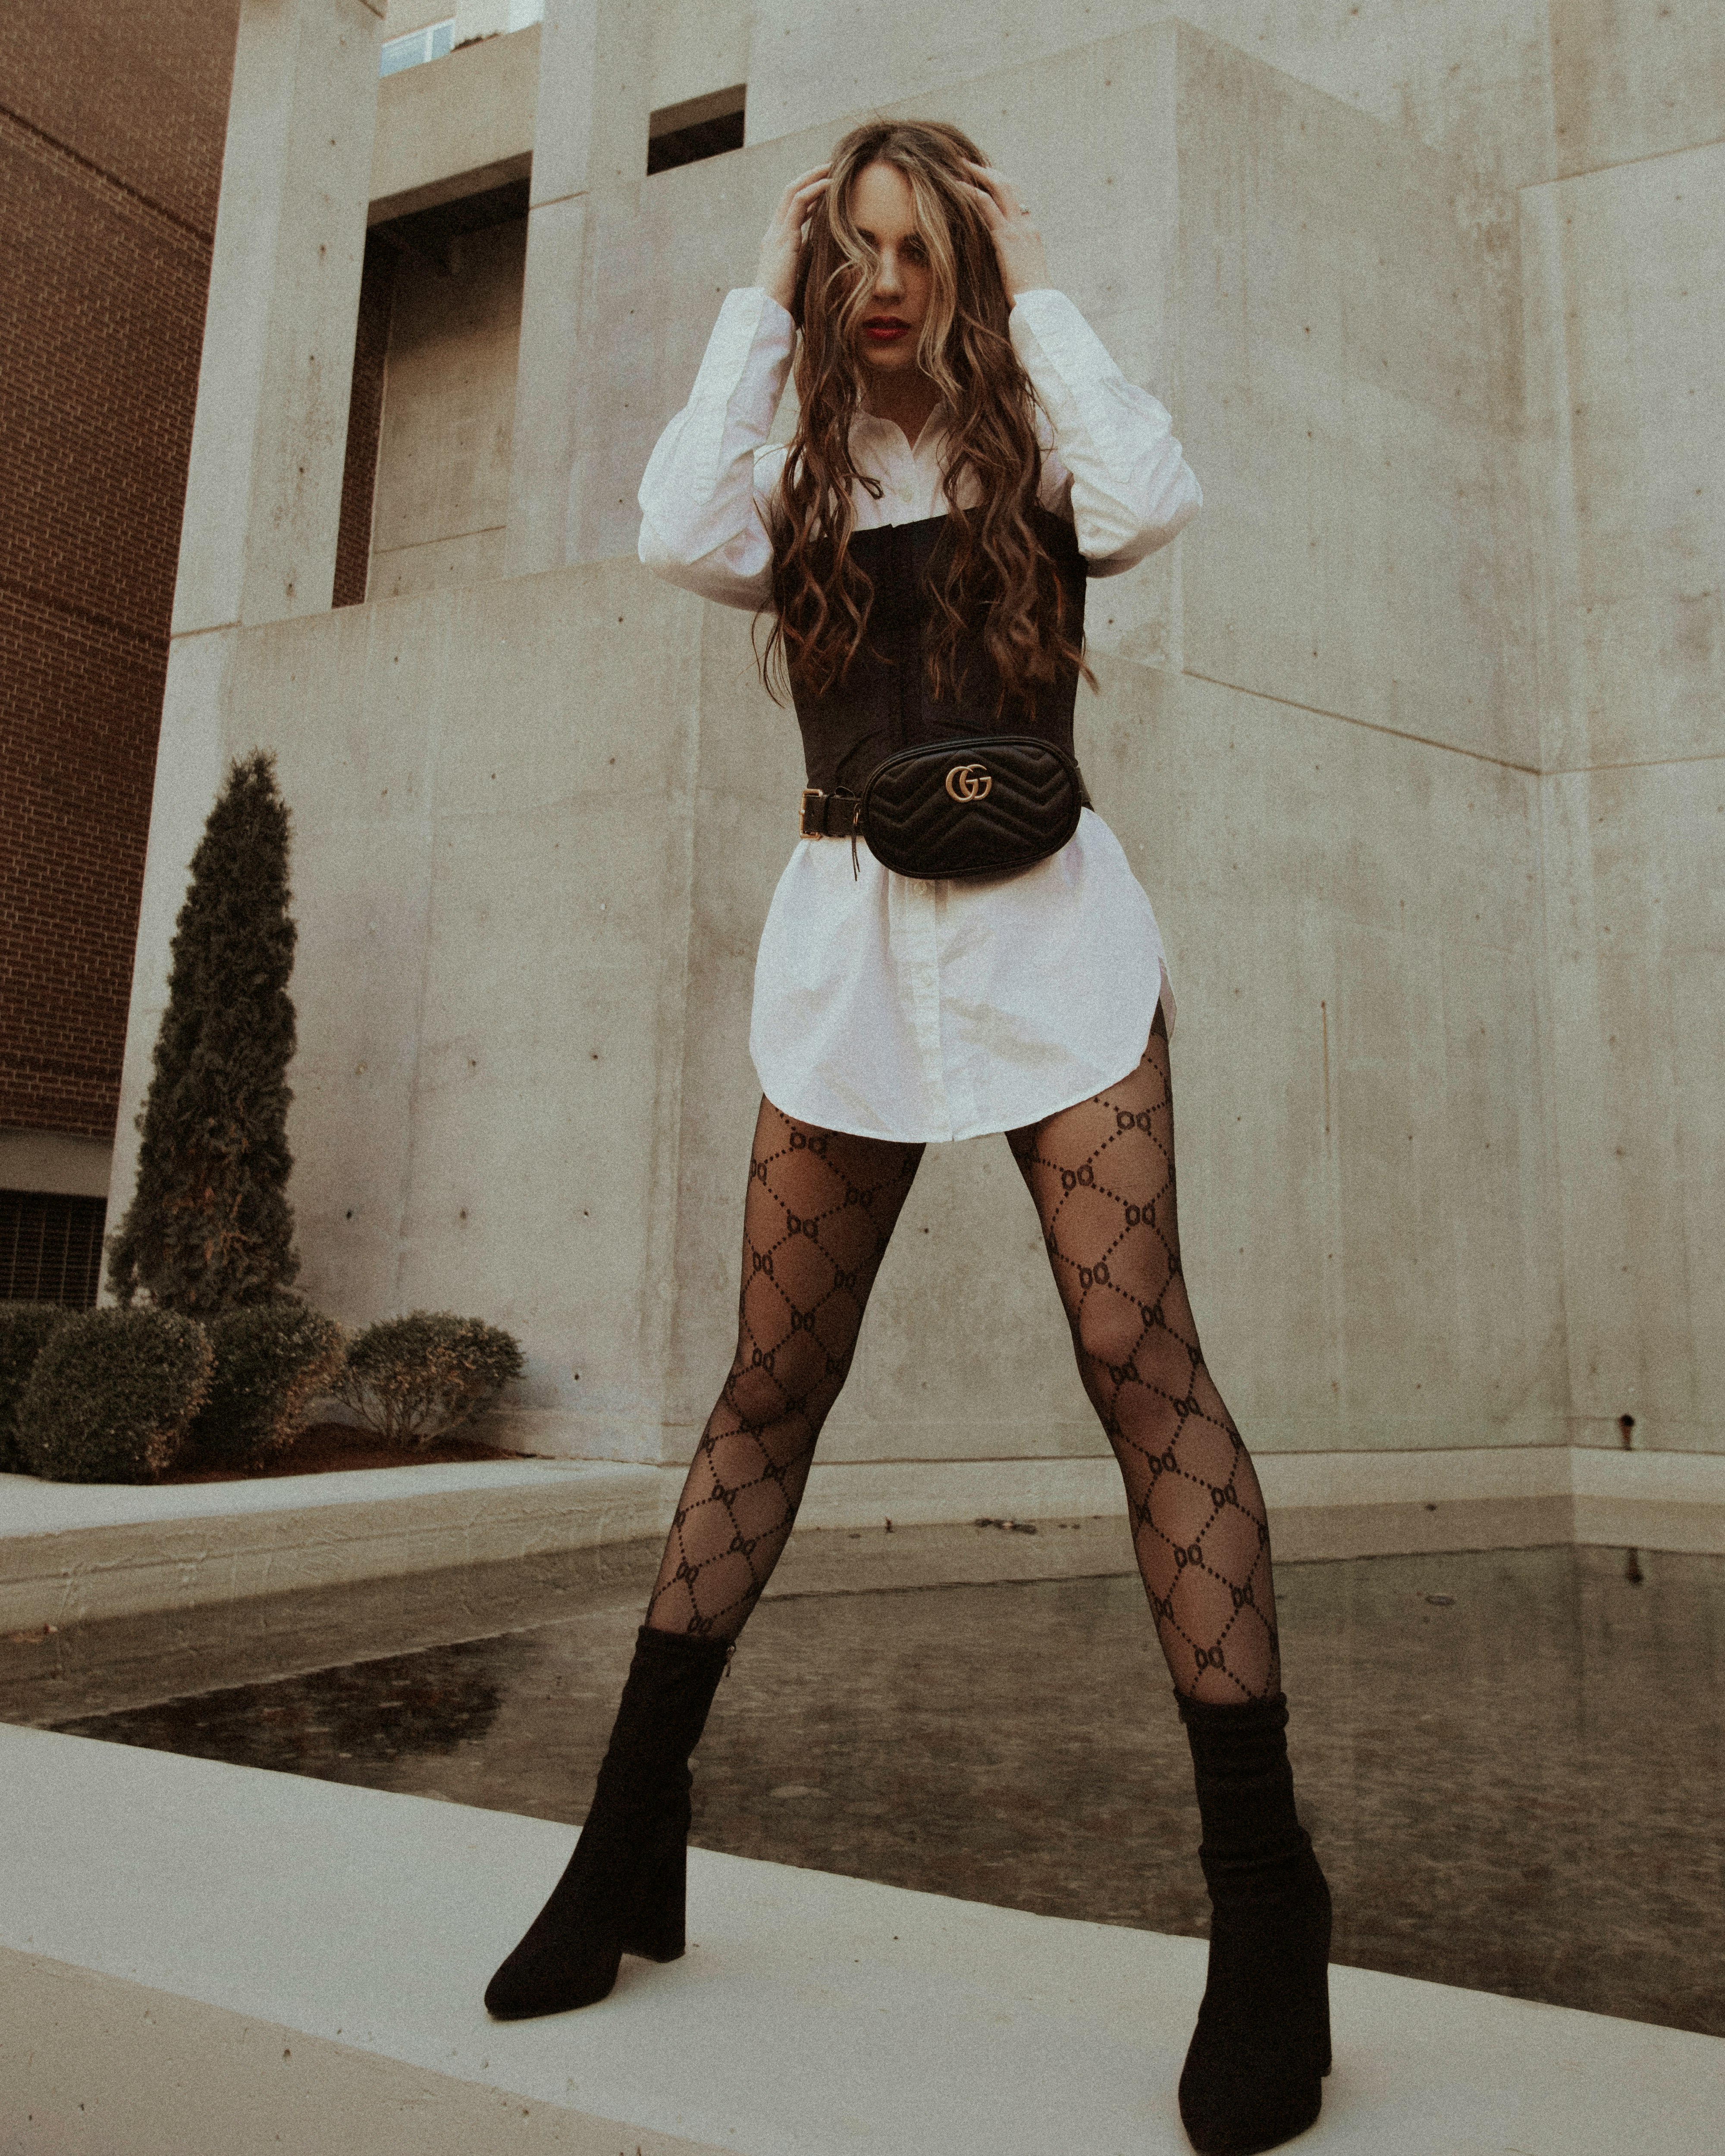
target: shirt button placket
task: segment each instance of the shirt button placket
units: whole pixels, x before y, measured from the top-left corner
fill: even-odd
[[[942,1060],[936,896],[933,886],[925,880],[908,880],[905,914],[913,957],[907,971],[915,1009],[915,1029],[925,1087],[932,1106],[935,1107],[945,1137],[950,1137],[952,1127]]]

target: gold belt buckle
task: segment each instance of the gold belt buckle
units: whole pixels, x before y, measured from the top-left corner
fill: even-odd
[[[811,839],[820,839],[827,835],[824,831],[812,825],[810,803],[824,803],[827,797],[824,789],[805,787],[800,795],[798,822],[800,836]]]

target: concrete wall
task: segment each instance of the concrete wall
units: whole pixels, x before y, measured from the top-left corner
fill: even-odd
[[[1168,24],[941,95],[1030,181],[1060,278],[1132,372],[1168,396],[1213,494],[1204,538],[1097,592],[1106,696],[1085,715],[1097,793],[1163,910],[1185,1010],[1178,1057],[1192,1268],[1219,1372],[1255,1436],[1281,1448],[1450,1446],[1563,1435],[1556,1244],[1538,1167],[1537,939],[1525,934],[1538,848],[1529,723],[1506,686],[1514,595],[1494,571],[1517,326],[1496,231],[1457,218],[1455,162],[1196,34]],[[728,1355],[739,1196],[755,1090],[744,1045],[753,937],[788,844],[795,734],[754,680],[747,621],[667,593],[632,564],[634,479],[664,415],[684,394],[729,257],[748,252],[787,167],[819,155],[825,131],[644,186],[636,217],[610,221],[589,271],[593,367],[632,393],[583,436],[575,480],[590,565],[246,634],[232,680],[233,733],[273,741],[297,819],[301,1051],[295,1133],[306,1288],[352,1316],[423,1301],[480,1308],[523,1331],[536,1356],[528,1409],[538,1442],[653,1459],[685,1452]],[[828,1445],[832,1460],[1072,1455],[1097,1450],[1025,1198],[999,1142],[932,1159],[881,1281],[879,1310]],[[1084,155],[1052,145],[1048,111],[1087,114]],[[1458,1177],[1455,1158],[1491,1148],[1502,1171]]]
[[[1180,18],[1291,77],[1423,141],[1455,151],[1482,181],[1511,189],[1718,140],[1725,88],[1725,20],[1712,0],[975,0],[935,9],[906,0],[762,0],[753,12],[747,139],[757,142],[994,70],[1004,58],[1020,64],[1170,18]]]
[[[370,182],[370,221],[375,223],[521,176],[531,163],[541,37],[537,24],[457,49],[434,64],[421,64],[384,77],[375,87],[377,120]],[[386,38],[423,24],[413,19],[398,25],[393,8],[383,28]],[[443,19],[441,8],[423,19]]]
[[[297,614],[327,618],[333,590],[369,177],[375,133],[382,0],[242,0],[182,526],[132,977],[110,1195],[110,1219],[120,1222],[136,1181],[136,1125],[166,993],[171,942],[190,860],[221,780],[234,663],[244,627]]]
[[[105,1141],[58,1132],[22,1129],[0,1130],[0,1189],[106,1198],[111,1177],[112,1147]]]
[[[1179,18],[1302,84],[1353,105],[1396,130],[1457,151],[1492,179],[1514,185],[1554,170],[1546,49],[1547,0],[1001,0],[930,9],[914,0],[762,0],[756,12],[748,113],[750,141],[842,121],[845,116],[938,85],[991,74],[1004,59],[1025,65],[1081,45]]]
[[[521,218],[454,240],[447,265],[408,255],[397,265],[374,500],[369,598],[387,598],[501,574],[508,500],[526,226]]]
[[[1725,117],[1725,19],[1710,0],[1548,0],[1552,92],[1558,176],[1573,176],[1718,141]]]
[[[1714,1225],[1725,1205],[1725,1004],[1720,994],[1725,916],[1725,142],[1554,182],[1523,197],[1532,351],[1530,413],[1552,454],[1543,536],[1547,911],[1555,1060],[1553,1107],[1563,1203],[1570,1376],[1578,1414],[1604,1426],[1623,1411],[1636,1416],[1645,1442],[1678,1450],[1722,1445],[1721,1379],[1725,1378],[1725,1266]]]
[[[1515,515],[1493,475],[1514,468],[1519,323],[1501,231],[1457,222],[1454,165],[1224,48],[1170,25],[927,100],[980,133],[991,116],[997,157],[1027,179],[1060,282],[1133,373],[1168,397],[1207,492],[1204,516],[1173,551],[1093,593],[1092,643],[1111,657],[1101,702],[1081,701],[1086,772],[1160,911],[1183,1009],[1176,1057],[1189,1250],[1214,1367],[1248,1430],[1276,1448],[1548,1440],[1561,1428],[1563,1378],[1555,1213],[1541,1166],[1536,727],[1510,690],[1520,584],[1497,570],[1496,531]],[[1051,1301],[1033,1219],[1003,1146],[931,1157],[882,1277],[859,1368],[829,1429],[828,1458],[1091,1450],[1097,1440]],[[747,624],[714,617],[705,673],[730,702],[721,726],[702,716],[703,814],[696,838],[728,902],[697,917],[687,1068],[711,1060],[728,1078],[685,1089],[685,1235],[675,1419],[697,1423],[722,1353],[748,1106],[745,1047],[748,969],[794,772],[787,725],[762,790],[762,702],[747,666]],[[646,257],[696,285],[697,167],[645,190]],[[660,400],[680,395],[707,321],[692,302],[662,336]],[[1045,116],[1084,110],[1086,151],[1050,154]],[[603,504],[658,424],[652,413],[589,492]],[[782,146],[784,170],[819,154],[814,133]]]
[[[346,1317],[422,1306],[472,1309],[521,1332],[533,1353],[523,1437],[604,1455],[656,1457],[676,1212],[676,1123],[690,906],[691,790],[698,713],[699,603],[654,583],[633,562],[481,584],[274,626],[241,639],[226,738],[272,742],[295,817],[300,1036],[291,1132],[305,1291]]]
[[[1127,368],[1166,399],[1207,493],[1204,517],[1173,549],[1092,594],[1101,701],[1081,703],[1081,747],[1095,792],[1158,906],[1181,1001],[1175,1058],[1188,1264],[1214,1367],[1253,1442],[1298,1453],[1613,1443],[1625,1409],[1655,1446],[1719,1450],[1721,1127],[1718,476],[1721,38],[1707,10],[1615,4],[1187,5],[1211,37],[1154,7],[762,7],[688,12],[669,3],[645,14],[653,63],[599,126],[605,85],[568,73],[536,201],[516,373],[505,358],[517,285],[496,237],[485,291],[409,294],[397,420],[380,462],[374,604],[239,629],[218,659],[183,654],[185,739],[202,744],[169,797],[183,860],[219,755],[272,742],[296,817],[300,1034],[294,1137],[306,1290],[352,1319],[424,1302],[475,1309],[521,1332],[531,1362],[513,1426],[523,1445],[655,1461],[685,1455],[728,1357],[740,1199],[755,1093],[745,1042],[754,938],[789,842],[796,735],[754,677],[746,619],[666,591],[634,563],[635,483],[656,431],[685,397],[720,293],[745,279],[776,195],[858,108],[887,99],[969,126],[1034,202],[1053,268]],[[1027,1203],[999,1141],[931,1153],[891,1255],[824,1456],[842,1461],[1065,1459],[1097,1450]],[[733,80],[746,49],[750,148],[639,181],[604,164],[647,109]],[[459,65],[523,95],[520,55],[581,11],[561,0],[546,23],[418,71],[419,187],[470,150],[424,151]],[[372,175],[406,172],[399,77],[386,85]],[[552,548],[566,566],[501,578],[490,520],[506,490],[513,567]],[[154,1022],[142,959],[128,1082],[139,1093]]]

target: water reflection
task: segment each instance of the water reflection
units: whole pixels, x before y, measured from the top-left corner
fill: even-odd
[[[499,1638],[460,1642],[251,1685],[230,1687],[120,1713],[85,1717],[60,1725],[68,1731],[192,1756],[393,1789],[418,1787],[420,1765],[480,1743],[491,1731],[514,1678],[538,1653],[531,1635],[507,1635]]]
[[[1625,1578],[1622,1552],[1562,1549],[1304,1564],[1283,1568],[1281,1614],[1301,1798],[1337,1892],[1338,1960],[1725,2035],[1725,1833],[1720,1810],[1725,1558],[1641,1554],[1640,1584]],[[1205,1918],[1186,1751],[1135,1580],[1101,1578],[790,1598],[762,1604],[718,1699],[697,1767],[696,1840],[708,1847],[1065,1916],[1198,1933]],[[61,1724],[80,1733],[578,1822],[604,1743],[638,1614],[635,1597],[616,1594],[556,1622]]]

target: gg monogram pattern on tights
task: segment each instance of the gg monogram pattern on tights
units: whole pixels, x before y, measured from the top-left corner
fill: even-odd
[[[754,1606],[792,1528],[820,1430],[845,1382],[874,1279],[924,1149],[809,1128],[763,1101],[757,1125],[746,1206],[738,1347],[732,1367],[690,1468],[648,1611],[648,1624],[660,1630],[734,1638]]]
[[[1190,1697],[1217,1703],[1273,1697],[1281,1688],[1267,1516],[1252,1464],[1204,1363],[1179,1262],[1168,1045],[1159,1015],[1142,1062],[1115,1087],[1008,1137],[1036,1206],[1086,1389],[1111,1444],[1125,1482],[1137,1561],[1175,1686]],[[923,1148],[814,1130],[763,1102],[749,1173],[737,1355],[689,1471],[647,1616],[655,1629],[734,1638],[752,1609],[792,1528],[820,1429],[846,1377],[870,1292]]]
[[[1033,1127],[1009,1134],[1013,1152],[1036,1204],[1087,1391],[1106,1430],[1125,1480],[1137,1558],[1169,1667],[1182,1693],[1214,1703],[1271,1697],[1281,1688],[1267,1517],[1257,1478],[1234,1422],[1205,1367],[1179,1262],[1168,1040],[1159,1013],[1143,1061],[1116,1086]]]

